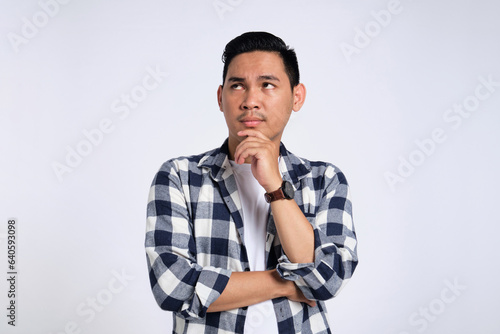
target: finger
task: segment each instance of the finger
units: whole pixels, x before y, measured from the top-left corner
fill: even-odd
[[[260,138],[265,140],[269,140],[262,132],[255,130],[251,129],[248,129],[237,132],[238,136],[242,136],[255,137]]]
[[[250,156],[255,157],[259,159],[262,159],[268,156],[272,157],[273,148],[269,146],[267,142],[252,141],[248,141],[244,143],[243,142],[239,144],[235,151],[234,156],[235,161],[240,161],[241,158],[245,159]]]
[[[263,143],[261,144],[266,144],[270,143],[270,141],[259,137],[247,136],[238,144],[241,145],[242,145],[254,142]]]
[[[251,137],[253,138],[248,138],[243,141],[236,147],[234,155],[235,162],[241,161],[240,160],[240,159],[243,153],[247,153],[242,156],[246,159],[249,155],[253,153],[257,153],[263,150],[268,150],[269,148],[267,146],[267,142],[266,142],[259,138]],[[247,151],[249,150],[253,150],[251,152]]]
[[[316,306],[316,302],[311,300],[307,300],[306,302],[310,307],[314,307]]]
[[[238,154],[235,153],[235,161],[240,164],[244,163],[247,158],[250,157],[256,157],[260,152],[259,148],[257,147],[245,147],[238,152]]]

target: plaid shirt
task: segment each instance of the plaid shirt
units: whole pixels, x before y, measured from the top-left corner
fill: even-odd
[[[244,243],[244,225],[236,181],[229,162],[227,140],[222,147],[200,155],[169,160],[162,165],[152,183],[147,210],[146,251],[152,291],[160,307],[165,310],[173,311],[174,324],[173,333],[243,333],[246,307],[222,312],[207,313],[208,308],[222,293],[233,271],[249,271],[249,265]],[[296,202],[314,229],[315,263],[291,263],[283,252],[276,230],[272,214],[270,213],[267,226],[266,249],[267,269],[277,268],[282,278],[294,281],[308,299],[317,301],[316,308],[280,297],[272,300],[280,333],[330,333],[326,308],[323,301],[334,297],[349,280],[357,264],[356,237],[352,220],[351,204],[347,182],[341,171],[331,164],[304,160],[292,154],[281,144],[280,170],[283,178],[294,185]]]

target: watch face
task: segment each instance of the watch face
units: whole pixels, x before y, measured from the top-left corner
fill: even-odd
[[[283,193],[287,199],[293,199],[294,197],[294,189],[291,183],[287,181],[284,181],[282,187]]]

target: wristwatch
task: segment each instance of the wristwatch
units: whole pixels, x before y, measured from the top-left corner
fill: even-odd
[[[294,197],[294,191],[293,187],[291,183],[287,181],[283,181],[283,182],[280,188],[272,192],[266,193],[264,194],[266,202],[270,203],[277,200],[284,199],[293,199]]]

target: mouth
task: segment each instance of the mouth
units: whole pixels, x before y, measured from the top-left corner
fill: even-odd
[[[243,123],[246,127],[255,127],[261,124],[263,121],[262,119],[253,117],[246,117],[239,122]]]

